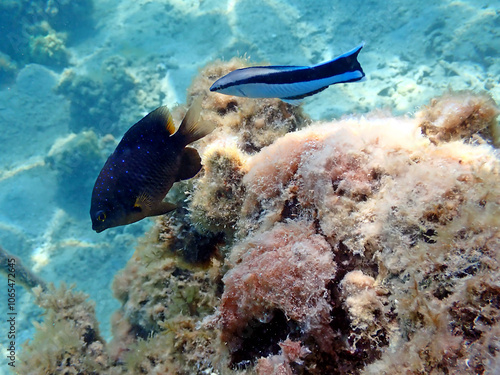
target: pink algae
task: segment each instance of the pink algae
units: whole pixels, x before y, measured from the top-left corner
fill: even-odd
[[[246,328],[250,319],[265,320],[267,314],[271,314],[279,308],[288,318],[296,321],[305,332],[311,334],[324,351],[328,351],[334,334],[329,326],[331,306],[328,301],[327,283],[335,276],[336,266],[332,258],[331,248],[321,235],[316,234],[311,225],[304,222],[278,223],[271,231],[259,234],[245,241],[234,250],[232,260],[233,265],[237,265],[224,276],[225,289],[219,309],[223,341],[227,342],[230,350],[240,349],[241,341],[239,333]]]

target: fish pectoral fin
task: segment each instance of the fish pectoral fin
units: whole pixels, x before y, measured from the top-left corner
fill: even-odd
[[[151,207],[151,212],[150,210],[149,216],[153,216],[162,215],[172,211],[179,207],[178,206],[172,203],[163,201]]]
[[[142,192],[136,199],[135,204],[134,202],[133,210],[137,212],[141,212],[144,211],[149,212],[153,204],[153,199],[150,195],[145,192]]]
[[[328,88],[328,84],[327,86],[321,87],[308,92],[298,96],[291,97],[287,97],[279,98],[283,101],[289,104],[294,105],[296,106],[301,104],[303,99],[306,97],[311,96],[324,90]]]
[[[189,147],[185,147],[182,153],[178,176],[177,177],[177,181],[190,179],[196,175],[200,170],[202,166],[201,163],[201,158],[198,153],[196,149]]]
[[[302,104],[302,100],[298,99],[286,99],[282,98],[284,99],[280,99],[284,102],[291,105],[298,106]]]

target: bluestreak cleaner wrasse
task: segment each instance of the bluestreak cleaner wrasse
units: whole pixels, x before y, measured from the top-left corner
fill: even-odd
[[[172,118],[167,108],[163,106],[150,113],[130,128],[125,134],[113,153],[109,156],[96,181],[92,193],[90,213],[93,230],[99,233],[108,228],[129,224],[140,220],[146,217],[164,214],[176,208],[174,204],[162,201],[174,182],[194,177],[201,168],[201,158],[195,149],[186,146],[210,133],[215,128],[211,123],[199,121],[202,100],[195,100],[176,132]]]
[[[341,55],[330,61],[312,66],[257,66],[235,70],[219,79],[210,87],[210,91],[230,95],[252,98],[278,98],[296,105],[301,99],[319,92],[333,84],[351,82],[362,80],[365,76],[357,57],[364,44],[361,44],[352,50]]]

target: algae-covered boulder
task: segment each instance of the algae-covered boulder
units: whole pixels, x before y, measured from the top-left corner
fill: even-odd
[[[0,52],[6,55],[21,68],[26,64],[33,63],[40,63],[59,68],[68,64],[69,54],[65,43],[80,39],[94,27],[93,11],[94,7],[92,0],[71,1],[65,0],[40,0],[30,1],[26,0],[16,1],[9,0],[0,2],[0,21],[4,34],[0,41]],[[77,20],[77,22],[68,22],[68,20]]]
[[[378,113],[327,122],[310,122],[300,109],[272,99],[260,100],[229,97],[208,91],[208,83],[240,65],[235,61],[207,66],[190,90],[190,95],[203,96],[203,119],[215,122],[217,130],[192,145],[199,150],[205,168],[194,179],[177,183],[167,197],[180,207],[168,216],[158,217],[123,270],[114,278],[113,291],[122,305],[113,318],[113,341],[94,349],[101,340],[95,327],[92,341],[78,329],[94,321],[70,314],[63,323],[50,314],[47,323],[57,323],[54,346],[34,357],[24,356],[26,366],[62,374],[61,360],[76,370],[113,374],[167,373],[184,374],[352,374],[493,373],[498,366],[500,238],[500,160],[493,141],[498,110],[492,100],[472,93],[446,94],[414,117],[396,117]],[[91,139],[82,132],[73,148],[85,151]],[[41,305],[51,311],[67,311],[63,304]],[[86,302],[77,298],[74,303],[89,312]],[[70,94],[72,78],[60,88]],[[181,118],[186,109],[176,108],[174,117]],[[33,354],[37,339],[24,350]],[[65,163],[58,163],[64,174]]]

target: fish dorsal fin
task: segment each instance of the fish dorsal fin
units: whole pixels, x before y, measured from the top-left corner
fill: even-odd
[[[178,136],[184,138],[184,143],[189,144],[205,136],[214,130],[215,127],[213,123],[205,121],[200,121],[201,103],[202,100],[201,97],[197,97],[193,102],[191,106],[185,116],[176,134]]]
[[[186,147],[182,152],[180,168],[179,169],[179,173],[177,177],[178,181],[182,180],[186,180],[191,178],[195,176],[200,170],[202,166],[201,163],[201,159],[196,149],[190,147]]]
[[[173,119],[167,106],[161,106],[152,112],[149,116],[151,117],[150,121],[157,121],[163,124],[163,125],[168,132],[171,135],[175,133],[175,126],[173,120]]]

